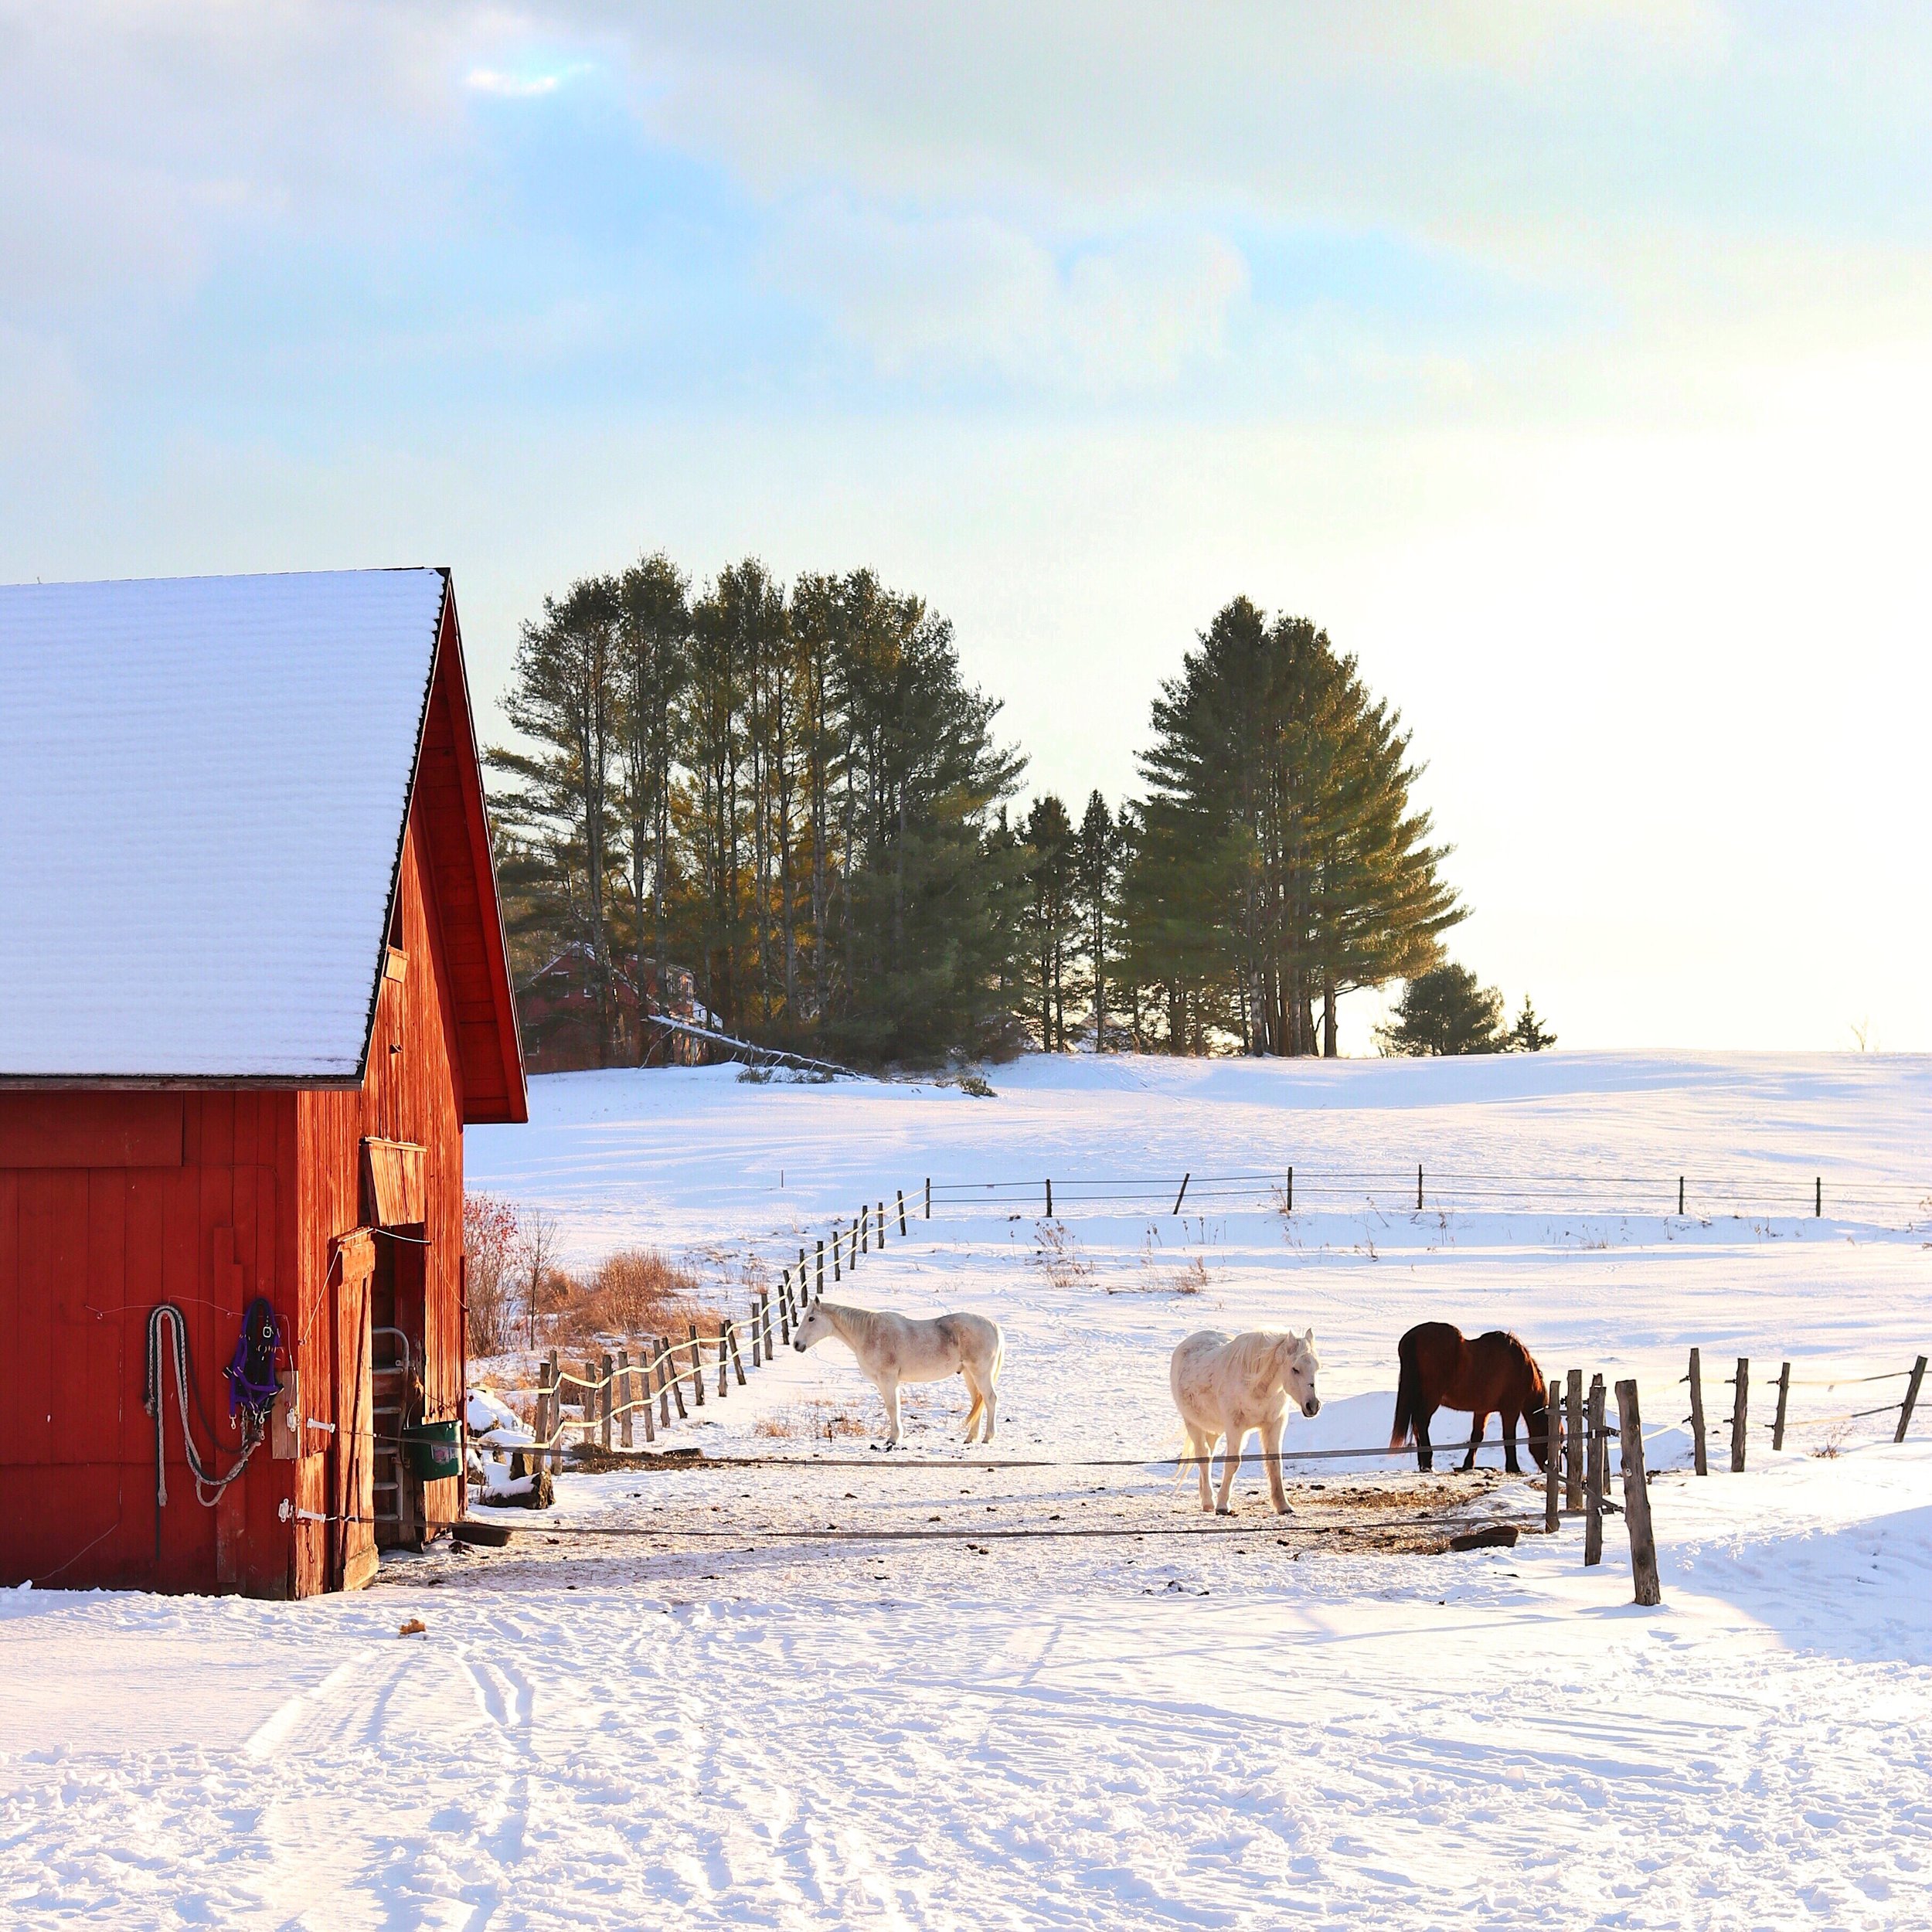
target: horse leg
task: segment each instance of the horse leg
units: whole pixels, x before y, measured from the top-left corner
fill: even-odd
[[[981,1442],[990,1444],[994,1439],[997,1400],[997,1386],[989,1378],[987,1386],[981,1396],[982,1408]]]
[[[1433,1449],[1428,1427],[1434,1411],[1431,1410],[1417,1412],[1413,1425],[1417,1448],[1418,1471],[1429,1473],[1433,1468]]]
[[[1487,1412],[1478,1410],[1473,1414],[1471,1433],[1465,1458],[1461,1467],[1464,1473],[1474,1469],[1478,1450],[1485,1431],[1488,1418]]]
[[[888,1424],[888,1431],[886,1446],[889,1449],[899,1444],[902,1434],[900,1386],[896,1378],[881,1381],[877,1386],[886,1409]]]
[[[1508,1473],[1519,1475],[1522,1473],[1517,1457],[1515,1434],[1518,1416],[1515,1411],[1505,1408],[1501,1413],[1501,1423],[1505,1446],[1505,1468]]]
[[[1265,1433],[1264,1437],[1264,1457],[1270,1497],[1276,1512],[1281,1514],[1292,1513],[1285,1495],[1281,1467],[1281,1445],[1284,1424],[1277,1424],[1270,1445]]]
[[[984,1396],[968,1382],[968,1385],[971,1398],[965,1425],[964,1440],[969,1444],[973,1443],[984,1406]]]
[[[1188,1453],[1195,1461],[1199,1481],[1201,1507],[1204,1512],[1211,1512],[1213,1506],[1210,1478],[1210,1465],[1213,1448],[1213,1438],[1196,1432],[1189,1424],[1186,1429]]]
[[[1240,1464],[1246,1432],[1230,1428],[1226,1433],[1226,1445],[1223,1453],[1223,1471],[1215,1513],[1225,1515],[1232,1514],[1230,1496],[1235,1475]]]

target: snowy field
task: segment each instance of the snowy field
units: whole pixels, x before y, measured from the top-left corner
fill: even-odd
[[[750,1085],[726,1070],[539,1080],[531,1128],[471,1132],[471,1183],[556,1212],[575,1261],[636,1243],[688,1255],[735,1297],[857,1206],[935,1182],[936,1213],[864,1257],[838,1295],[909,1312],[981,1308],[1008,1332],[998,1456],[1116,1468],[960,1468],[958,1385],[910,1392],[904,1455],[775,1432],[877,1410],[836,1345],[771,1366],[670,1433],[719,1457],[777,1454],[804,1464],[565,1475],[556,1516],[501,1553],[400,1560],[367,1594],[292,1607],[31,1591],[0,1596],[0,1923],[352,1926],[1903,1927],[1932,1923],[1932,1418],[1894,1448],[1887,1418],[1834,1419],[1900,1395],[1894,1375],[1932,1342],[1932,1064],[1921,1060],[1554,1056],[1455,1064],[1029,1062],[992,1072],[995,1098],[909,1084]],[[1196,1326],[1314,1325],[1325,1410],[1290,1445],[1371,1444],[1386,1434],[1399,1333],[1429,1317],[1516,1328],[1546,1367],[1635,1376],[1643,1391],[1665,1603],[1634,1609],[1621,1518],[1587,1571],[1578,1524],[1481,1554],[1381,1554],[1340,1532],[1352,1518],[1541,1520],[1539,1485],[1369,1463],[1304,1464],[1281,1521],[1247,1472],[1232,1522],[1205,1518],[1158,1459],[1177,1447],[1165,1355]],[[1690,1477],[1679,1377],[1698,1343],[1714,1413],[1733,1356],[1753,1359],[1750,1473]],[[1764,1386],[1791,1361],[1791,1444],[1770,1454]]]

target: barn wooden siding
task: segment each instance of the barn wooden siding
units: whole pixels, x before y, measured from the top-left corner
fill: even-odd
[[[462,1284],[462,1121],[520,1117],[523,1094],[506,978],[491,971],[497,907],[480,900],[490,869],[452,611],[435,679],[400,857],[400,973],[376,975],[381,934],[371,934],[371,979],[379,985],[366,1074],[359,1090],[0,1090],[0,1464],[9,1495],[0,1537],[0,1582],[304,1595],[359,1578],[369,1565],[367,1526],[283,1522],[280,1506],[342,1515],[355,1388],[340,1374],[368,1277],[332,1261],[365,1219],[361,1143],[366,1136],[419,1144],[424,1150],[427,1217],[395,1278],[421,1317],[427,1414],[460,1413],[465,1376]],[[157,1560],[154,1425],[143,1406],[147,1319],[158,1301],[182,1309],[201,1403],[216,1426],[216,1462],[226,1468],[238,1449],[223,1376],[248,1301],[267,1295],[287,1327],[305,1413],[338,1426],[298,1460],[274,1460],[267,1443],[215,1509],[196,1502],[172,1386],[165,1399],[168,1499]],[[460,1482],[426,1485],[425,1514],[434,1522],[460,1513]]]

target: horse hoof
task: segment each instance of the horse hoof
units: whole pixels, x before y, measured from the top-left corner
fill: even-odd
[[[1235,1513],[1231,1507],[1222,1507],[1217,1506],[1213,1512],[1219,1516],[1230,1517]]]

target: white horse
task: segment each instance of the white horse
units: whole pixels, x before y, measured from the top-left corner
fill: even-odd
[[[1311,1328],[1303,1335],[1256,1330],[1232,1337],[1216,1330],[1201,1330],[1185,1338],[1172,1352],[1170,1386],[1199,1473],[1202,1508],[1229,1515],[1230,1491],[1248,1432],[1260,1431],[1272,1502],[1277,1513],[1291,1513],[1281,1473],[1281,1445],[1290,1401],[1311,1419],[1321,1408],[1315,1386],[1318,1364]],[[1226,1441],[1218,1503],[1211,1499],[1209,1466],[1217,1439]]]
[[[801,1353],[830,1335],[842,1340],[851,1349],[862,1371],[875,1385],[886,1406],[889,1428],[888,1448],[901,1440],[900,1389],[903,1383],[938,1381],[961,1374],[971,1396],[964,1440],[971,1443],[977,1427],[985,1443],[993,1440],[998,1380],[1003,1359],[1004,1335],[999,1325],[975,1314],[956,1312],[933,1318],[913,1318],[821,1301],[815,1302],[795,1328],[793,1346]]]

